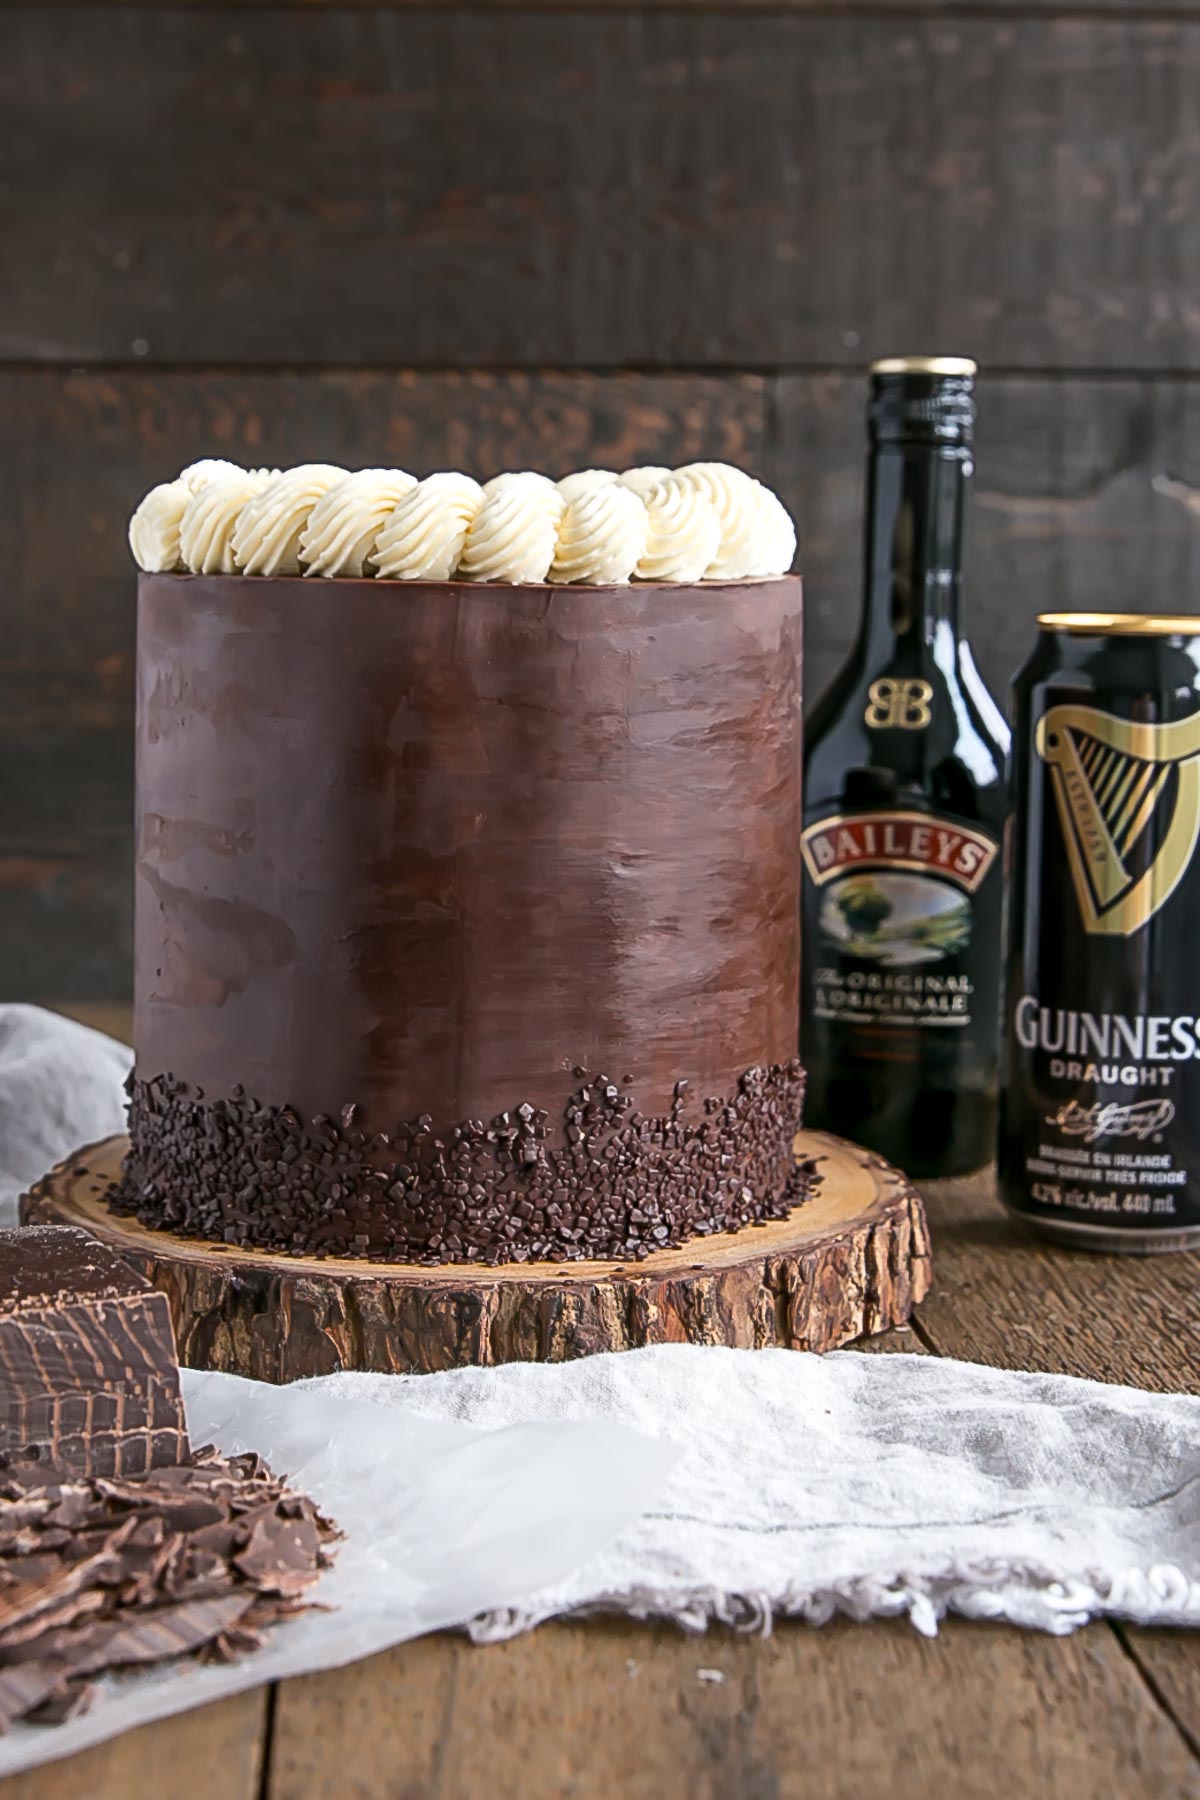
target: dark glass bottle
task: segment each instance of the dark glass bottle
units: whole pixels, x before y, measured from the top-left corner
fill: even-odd
[[[973,471],[974,363],[952,358],[901,358],[874,364],[871,371],[864,617],[858,640],[845,666],[813,711],[807,733],[802,892],[803,951],[801,1049],[808,1072],[805,1124],[839,1133],[874,1149],[914,1176],[946,1176],[980,1166],[993,1156],[996,1128],[1002,863],[1009,733],[1002,713],[986,689],[958,621],[966,503]]]

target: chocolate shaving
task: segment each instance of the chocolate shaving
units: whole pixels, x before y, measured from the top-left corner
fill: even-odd
[[[72,1627],[88,1615],[104,1611],[106,1603],[104,1591],[98,1588],[85,1593],[69,1596],[60,1604],[40,1611],[34,1616],[7,1628],[0,1637],[0,1665],[17,1664],[44,1654],[41,1647],[44,1640],[56,1633],[60,1627]]]
[[[22,1580],[20,1566],[15,1571],[17,1578],[10,1589],[0,1590],[0,1652],[4,1647],[11,1632],[31,1618],[78,1593],[90,1583],[98,1584],[119,1579],[121,1566],[115,1554],[129,1534],[133,1521],[128,1519],[117,1526],[101,1549],[77,1560],[70,1560],[70,1545],[66,1554],[59,1558],[49,1574],[36,1581]]]
[[[330,1547],[340,1535],[309,1498],[290,1489],[253,1453],[225,1459],[208,1445],[187,1462],[158,1469],[143,1477],[77,1476],[46,1460],[8,1461],[0,1471],[0,1734],[15,1720],[50,1725],[78,1716],[92,1701],[94,1677],[184,1656],[227,1662],[261,1647],[267,1629],[310,1607],[301,1597],[331,1560]]]
[[[154,1663],[192,1652],[235,1624],[249,1611],[254,1601],[253,1590],[226,1593],[220,1597],[146,1609],[143,1617],[134,1612],[129,1624],[118,1624],[95,1636],[85,1645],[81,1656],[73,1662],[73,1673],[86,1674],[124,1665]]]
[[[81,1681],[68,1683],[25,1716],[33,1723],[48,1725],[58,1725],[80,1716],[89,1710],[95,1695],[94,1683]]]
[[[316,1524],[312,1518],[291,1519],[276,1516],[256,1519],[245,1548],[234,1557],[234,1565],[263,1591],[288,1596],[302,1592],[311,1580],[309,1572],[319,1555],[319,1542]]]

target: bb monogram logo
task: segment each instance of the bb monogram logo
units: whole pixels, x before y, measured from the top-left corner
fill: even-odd
[[[869,702],[864,715],[866,724],[873,729],[891,729],[920,730],[928,726],[931,720],[932,685],[924,679],[879,678],[868,689]]]

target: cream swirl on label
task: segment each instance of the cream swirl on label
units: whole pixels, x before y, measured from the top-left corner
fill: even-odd
[[[711,579],[738,579],[786,572],[794,553],[795,538],[791,523],[776,497],[753,478],[733,466],[717,463],[695,463],[676,470],[676,479],[700,493],[713,504],[721,521],[721,538],[718,550],[704,575]],[[789,533],[791,541],[782,567],[779,563]],[[787,533],[781,528],[779,513],[787,521]]]
[[[177,478],[185,484],[193,495],[214,481],[241,475],[246,472],[240,464],[217,458],[204,458],[190,464],[182,470]]]
[[[442,471],[423,479],[398,502],[378,533],[371,559],[380,576],[387,579],[449,581],[457,569],[469,531],[484,502],[484,489],[472,478],[456,471]]]
[[[570,473],[559,480],[556,485],[565,502],[569,503],[583,494],[598,488],[614,484],[619,480],[617,472],[603,469],[587,469]]]
[[[621,473],[618,479],[621,486],[642,495],[672,475],[672,469],[651,465],[646,465],[628,469]]]
[[[638,579],[686,584],[700,580],[716,556],[721,538],[721,522],[715,507],[697,488],[669,477],[642,495],[648,523],[646,546],[634,572]]]
[[[358,470],[337,483],[315,503],[300,538],[299,557],[307,575],[331,577],[362,577],[380,529],[401,499],[418,485],[415,477],[404,471],[393,469]]]
[[[232,545],[236,569],[247,575],[295,576],[301,573],[299,550],[302,533],[316,503],[348,472],[334,465],[308,464],[288,469],[272,480],[262,492],[245,503],[233,531]]]
[[[177,571],[181,564],[180,527],[191,493],[182,478],[155,486],[142,500],[130,519],[128,530],[129,544],[136,562],[143,571],[154,573]]]
[[[525,472],[500,475],[484,486],[484,499],[466,539],[458,572],[468,580],[537,584],[545,579],[554,555],[564,503],[554,484],[541,475]]]
[[[251,471],[240,469],[234,474],[215,478],[197,489],[189,500],[180,524],[180,548],[182,564],[191,572],[199,574],[232,574],[235,569],[232,541],[237,519],[247,502],[263,491],[279,471],[267,470]]]
[[[550,582],[603,584],[627,582],[646,547],[648,523],[646,509],[639,495],[615,483],[588,488],[568,504],[560,525],[556,550],[549,576]]]

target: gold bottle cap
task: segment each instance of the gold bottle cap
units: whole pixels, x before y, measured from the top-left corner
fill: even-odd
[[[1040,629],[1082,635],[1148,636],[1200,636],[1200,615],[1146,615],[1119,613],[1068,612],[1040,614],[1037,621]]]
[[[874,374],[902,374],[906,373],[951,376],[974,376],[977,372],[977,366],[974,360],[949,356],[926,357],[920,356],[905,356],[879,359],[870,364],[869,373]]]

